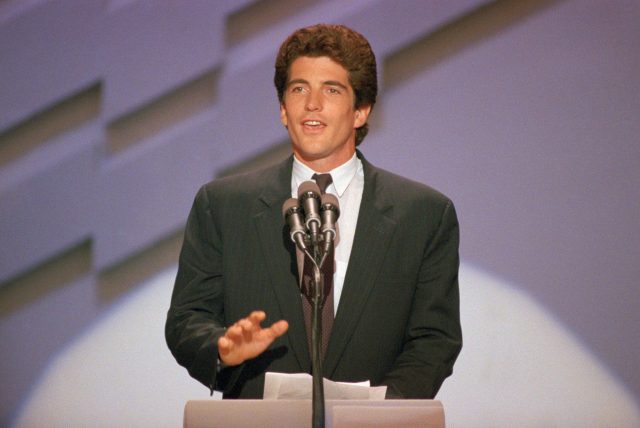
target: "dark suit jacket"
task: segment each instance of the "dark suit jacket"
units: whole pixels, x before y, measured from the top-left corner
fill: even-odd
[[[166,326],[166,338],[172,353],[194,378],[211,388],[221,390],[226,398],[258,398],[262,396],[265,371],[310,373],[311,367],[297,277],[295,250],[281,213],[282,204],[291,196],[292,157],[277,166],[249,174],[216,180],[203,186],[197,195],[187,223],[177,276]],[[373,385],[388,385],[388,395],[409,398],[432,398],[452,369],[462,344],[459,316],[458,273],[458,223],[452,202],[433,189],[374,167],[359,154],[364,166],[364,190],[349,264],[323,367],[325,377],[338,381],[371,381]],[[218,367],[217,340],[226,327],[258,308],[267,312],[266,326],[282,318],[289,322],[289,330],[260,356],[237,367]]]

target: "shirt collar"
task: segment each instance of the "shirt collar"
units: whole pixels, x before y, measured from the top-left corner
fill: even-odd
[[[338,197],[342,197],[356,173],[358,169],[359,160],[355,152],[350,160],[328,172],[332,175],[333,185]],[[294,156],[292,171],[292,193],[297,192],[297,189],[300,184],[305,181],[312,180],[312,177],[316,172],[298,160],[294,154]]]

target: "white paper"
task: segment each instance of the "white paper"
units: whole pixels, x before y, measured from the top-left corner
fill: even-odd
[[[305,373],[297,373],[291,374],[271,372],[267,372],[265,376],[265,383],[263,397],[266,400],[289,399],[312,399],[312,376]],[[336,382],[327,379],[323,379],[324,395],[326,400],[348,399],[371,400],[384,400],[386,392],[386,386],[370,387],[370,381],[356,383]]]

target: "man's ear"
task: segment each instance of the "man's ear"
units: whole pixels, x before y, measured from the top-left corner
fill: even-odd
[[[357,108],[356,107],[355,113],[354,128],[359,128],[366,124],[367,120],[372,108],[371,105],[365,105]]]
[[[280,103],[280,119],[282,124],[283,124],[286,128],[288,124],[286,114],[286,108],[284,102]]]

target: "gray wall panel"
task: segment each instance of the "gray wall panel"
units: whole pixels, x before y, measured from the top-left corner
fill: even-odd
[[[141,143],[136,147],[108,161],[102,166],[98,179],[94,229],[95,247],[95,265],[97,269],[102,269],[149,245],[183,225],[198,187],[213,177],[212,160],[217,157],[218,147],[216,143],[217,113],[213,110],[208,110],[161,135]]]
[[[62,136],[56,141],[51,142],[51,146],[42,148],[39,157],[35,155],[24,161],[24,169],[31,169],[31,174],[8,178],[14,184],[9,188],[2,189],[0,196],[0,281],[4,281],[47,259],[59,252],[91,236],[92,204],[95,194],[95,173],[101,138],[101,129],[92,124]],[[48,153],[55,150],[55,155]]]
[[[222,76],[220,87],[220,105],[225,106],[220,112],[221,119],[218,136],[220,157],[216,160],[215,167],[223,169],[251,156],[286,138],[286,131],[279,121],[279,107],[276,92],[273,86],[273,59],[254,63],[251,67]]]
[[[55,355],[81,335],[96,318],[100,311],[96,303],[93,278],[85,277],[67,285],[19,312],[3,317],[0,326],[0,342],[4,344],[0,349],[0,376],[3,380],[0,384],[0,413],[6,421],[8,415],[16,412],[23,397],[28,394],[32,383],[40,377],[53,362]]]
[[[403,1],[400,7],[389,7],[389,1],[379,0],[347,16],[341,16],[338,22],[343,23],[365,34],[374,49],[380,64],[385,56],[389,54],[420,37],[436,30],[447,23],[464,14],[489,2],[488,0],[460,0],[452,1],[440,0],[427,2],[418,0]]]
[[[223,52],[224,21],[216,2],[204,1],[189,2],[189,8],[180,2],[164,1],[137,1],[117,9],[108,16],[105,39],[105,89],[104,118],[109,121],[148,102],[188,80],[195,78],[220,62]]]
[[[7,21],[0,26],[0,97],[0,129],[4,129],[21,121],[38,111],[99,80],[102,65],[98,51],[104,31],[101,2],[76,0],[57,0],[43,2],[19,15],[16,19]]]

